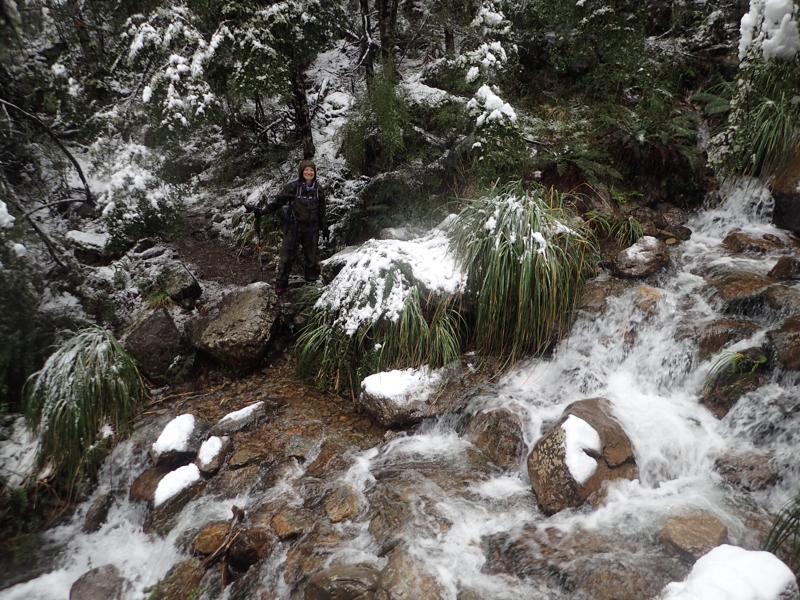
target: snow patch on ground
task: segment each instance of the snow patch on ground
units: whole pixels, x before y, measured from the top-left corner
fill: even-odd
[[[573,415],[569,415],[561,426],[565,433],[566,464],[574,480],[582,485],[593,475],[597,467],[597,461],[589,455],[587,450],[599,455],[602,448],[600,438],[595,429],[585,421]]]
[[[396,405],[405,405],[412,401],[425,402],[438,390],[443,381],[443,371],[423,367],[419,369],[411,369],[395,370],[377,373],[367,377],[361,382],[362,391],[370,397],[384,399],[389,401]]]
[[[794,585],[794,575],[786,565],[771,553],[759,551],[749,551],[732,545],[722,545],[713,549],[696,561],[690,573],[683,582],[674,582],[667,585],[660,599],[665,600],[778,600],[780,594],[789,586]]]

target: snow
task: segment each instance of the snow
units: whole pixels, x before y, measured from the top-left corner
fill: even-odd
[[[23,244],[19,243],[12,243],[12,250],[17,257],[23,257],[28,254],[28,250]]]
[[[9,487],[18,487],[33,473],[38,446],[37,437],[26,425],[24,417],[18,417],[13,423],[7,438],[0,442],[0,479],[4,480]]]
[[[463,104],[463,99],[453,95],[444,90],[429,86],[421,82],[422,73],[416,73],[400,84],[406,98],[412,105],[439,107],[451,102],[456,103]]]
[[[160,455],[168,451],[174,451],[183,452],[187,450],[190,437],[194,430],[195,426],[195,417],[191,414],[187,413],[178,416],[171,420],[164,428],[156,442],[152,445],[152,449],[156,454]]]
[[[657,248],[658,244],[657,238],[650,236],[644,236],[634,244],[623,251],[624,258],[631,261],[639,261],[643,260],[647,257],[649,252]]]
[[[13,227],[16,218],[9,214],[6,203],[0,199],[0,229],[9,229]]]
[[[363,324],[376,322],[381,319],[397,321],[415,284],[420,284],[429,292],[456,294],[464,291],[466,284],[466,274],[458,267],[455,256],[451,254],[446,233],[438,228],[424,236],[413,240],[370,240],[354,251],[348,250],[331,257],[328,262],[344,262],[343,267],[316,303],[316,308],[325,308],[337,315],[335,323],[349,335],[353,335]],[[409,281],[404,273],[410,273],[415,281]]]
[[[566,463],[571,475],[576,482],[582,485],[594,474],[597,466],[596,460],[589,455],[587,451],[599,454],[602,448],[600,438],[595,429],[585,421],[573,415],[569,415],[561,426],[565,433],[565,441]]]
[[[788,60],[792,59],[800,49],[800,35],[795,17],[796,13],[793,0],[750,0],[749,11],[741,18],[740,27],[739,60],[743,59],[753,42],[761,41],[761,49],[764,60],[769,60],[773,58]]]
[[[107,244],[109,240],[109,235],[105,233],[89,232],[74,230],[70,230],[65,234],[65,238],[84,247],[88,247],[100,249],[104,248]]]
[[[203,466],[210,464],[217,456],[221,450],[223,445],[223,439],[218,436],[212,436],[202,444],[198,453],[198,458]]]
[[[787,587],[795,585],[793,572],[773,554],[761,551],[749,551],[739,547],[728,545],[722,545],[715,548],[697,560],[687,578],[682,582],[674,582],[667,585],[660,600],[778,600],[779,596]]]
[[[201,477],[199,469],[195,464],[190,464],[181,467],[165,475],[159,482],[154,495],[154,507],[158,506],[198,481]]]
[[[404,405],[412,401],[424,402],[439,388],[443,379],[442,370],[432,370],[426,366],[418,369],[395,370],[377,373],[367,377],[361,382],[362,391],[370,397],[388,400],[397,405]]]
[[[247,406],[241,409],[227,414],[218,421],[218,425],[232,423],[237,423],[246,421],[258,410],[263,407],[264,403],[262,400],[253,404]]]
[[[488,122],[509,120],[513,124],[517,119],[516,113],[509,103],[503,101],[488,85],[482,85],[475,94],[475,98],[468,102],[467,107],[472,110],[481,109],[484,111],[476,118],[476,124],[479,128]]]

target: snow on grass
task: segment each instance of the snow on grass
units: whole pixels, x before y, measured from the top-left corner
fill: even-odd
[[[194,464],[189,464],[181,467],[165,475],[159,482],[154,495],[154,507],[157,507],[201,479],[199,468]]]
[[[466,284],[466,275],[458,266],[454,255],[450,252],[448,237],[444,231],[436,229],[424,236],[413,240],[370,240],[357,249],[332,256],[327,262],[336,263],[343,262],[344,266],[326,289],[317,302],[316,307],[326,309],[337,315],[335,324],[352,336],[362,325],[385,319],[395,321],[399,318],[406,300],[414,286],[418,284],[433,293],[458,294],[464,291]]]
[[[178,416],[171,420],[165,427],[157,440],[152,446],[152,450],[158,455],[171,451],[183,452],[188,450],[189,441],[195,427],[195,417],[191,414],[187,413]]]
[[[198,453],[198,458],[202,466],[207,466],[217,457],[221,450],[223,445],[223,439],[218,436],[212,436],[202,444]]]
[[[566,464],[574,480],[582,485],[593,475],[597,467],[597,461],[589,455],[587,450],[599,455],[602,448],[600,438],[595,429],[585,421],[573,415],[569,415],[561,426],[565,433]]]
[[[363,392],[370,397],[384,399],[396,405],[405,405],[412,401],[425,402],[438,390],[443,380],[442,370],[432,370],[426,367],[418,369],[411,369],[395,370],[373,374],[365,378],[361,384]]]
[[[660,600],[777,600],[786,589],[796,588],[793,573],[784,563],[771,553],[759,551],[749,551],[732,545],[722,545],[715,548],[697,560],[687,578],[682,582],[674,582],[667,585]]]
[[[264,403],[262,400],[253,404],[247,406],[241,409],[227,414],[218,421],[218,425],[240,423],[247,421],[252,418],[253,414],[258,410],[263,407]]]

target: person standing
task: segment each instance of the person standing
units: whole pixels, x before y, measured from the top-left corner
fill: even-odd
[[[298,169],[298,178],[290,182],[263,208],[257,206],[246,208],[260,214],[281,209],[281,221],[283,232],[283,239],[279,257],[279,269],[276,281],[276,294],[281,295],[286,291],[291,271],[301,247],[305,281],[311,283],[316,282],[320,274],[318,251],[320,233],[326,242],[329,234],[326,217],[326,199],[324,190],[317,180],[316,166],[311,160],[300,161]]]

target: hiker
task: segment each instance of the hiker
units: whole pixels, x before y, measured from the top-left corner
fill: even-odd
[[[246,205],[246,210],[261,214],[281,209],[280,217],[284,235],[280,252],[278,276],[276,280],[276,294],[281,295],[287,290],[290,273],[301,244],[303,251],[304,275],[306,282],[312,283],[316,281],[320,273],[318,254],[318,241],[320,232],[326,243],[329,235],[325,211],[325,194],[317,179],[315,164],[307,159],[299,163],[297,180],[291,181],[270,201],[263,207]]]

